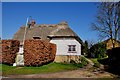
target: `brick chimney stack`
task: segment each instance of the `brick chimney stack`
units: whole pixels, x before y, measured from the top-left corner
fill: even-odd
[[[36,23],[35,20],[32,20],[31,23],[31,27],[34,27]]]
[[[68,28],[68,23],[65,21],[63,21],[58,24],[58,25],[60,29],[64,29]]]

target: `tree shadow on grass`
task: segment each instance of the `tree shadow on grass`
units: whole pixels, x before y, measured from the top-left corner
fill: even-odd
[[[118,64],[115,62],[110,62],[110,59],[108,58],[104,58],[106,59],[102,59],[98,60],[98,62],[104,65],[104,70],[111,73],[119,76],[120,78],[120,64]]]
[[[99,59],[98,62],[104,65],[109,65],[109,59],[107,58],[103,59]]]

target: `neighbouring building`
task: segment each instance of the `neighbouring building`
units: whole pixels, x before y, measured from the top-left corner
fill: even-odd
[[[108,40],[102,41],[106,43],[106,49],[109,50],[107,49],[112,49],[113,47],[112,40],[110,39],[106,39]],[[113,39],[113,42],[115,42],[115,47],[120,47],[120,41],[116,41],[116,43]]]
[[[30,26],[28,23],[28,27],[22,26],[14,35],[13,39],[18,40],[20,41],[20,45],[23,46],[23,41],[24,35],[25,33],[25,40],[30,39],[39,39],[48,41],[52,43],[56,44],[57,47],[56,54],[55,62],[70,62],[70,60],[72,60],[79,61],[81,54],[82,41],[79,37],[69,26],[67,22],[61,22],[57,24],[41,24],[39,25],[35,24],[35,21],[32,21]],[[26,29],[26,34],[25,31],[25,27]],[[21,50],[22,52],[22,47]]]

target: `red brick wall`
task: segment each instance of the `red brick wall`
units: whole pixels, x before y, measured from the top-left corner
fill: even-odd
[[[39,40],[25,40],[24,49],[24,64],[27,66],[38,66],[49,63],[50,62],[54,61],[56,52],[56,45],[45,41]]]
[[[2,58],[2,62],[1,60],[0,62],[8,64],[12,64],[15,63],[16,54],[19,50],[19,48],[20,42],[17,40],[2,40],[2,45],[1,43],[2,47],[2,53],[0,54],[0,58]]]

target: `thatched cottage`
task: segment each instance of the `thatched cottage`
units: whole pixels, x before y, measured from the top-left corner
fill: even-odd
[[[25,28],[27,27],[23,26],[22,26],[14,35],[13,39],[19,40],[22,47],[23,43],[24,33],[25,35],[25,39],[39,39],[48,41],[52,43],[56,44],[57,48],[56,56],[55,61],[58,62],[66,62],[71,60],[72,59],[78,61],[81,54],[81,51],[82,41],[79,37],[69,26],[67,22],[63,22],[56,24],[45,24],[37,25],[36,26],[35,21],[32,21],[28,26],[26,30],[26,35],[25,32]]]

